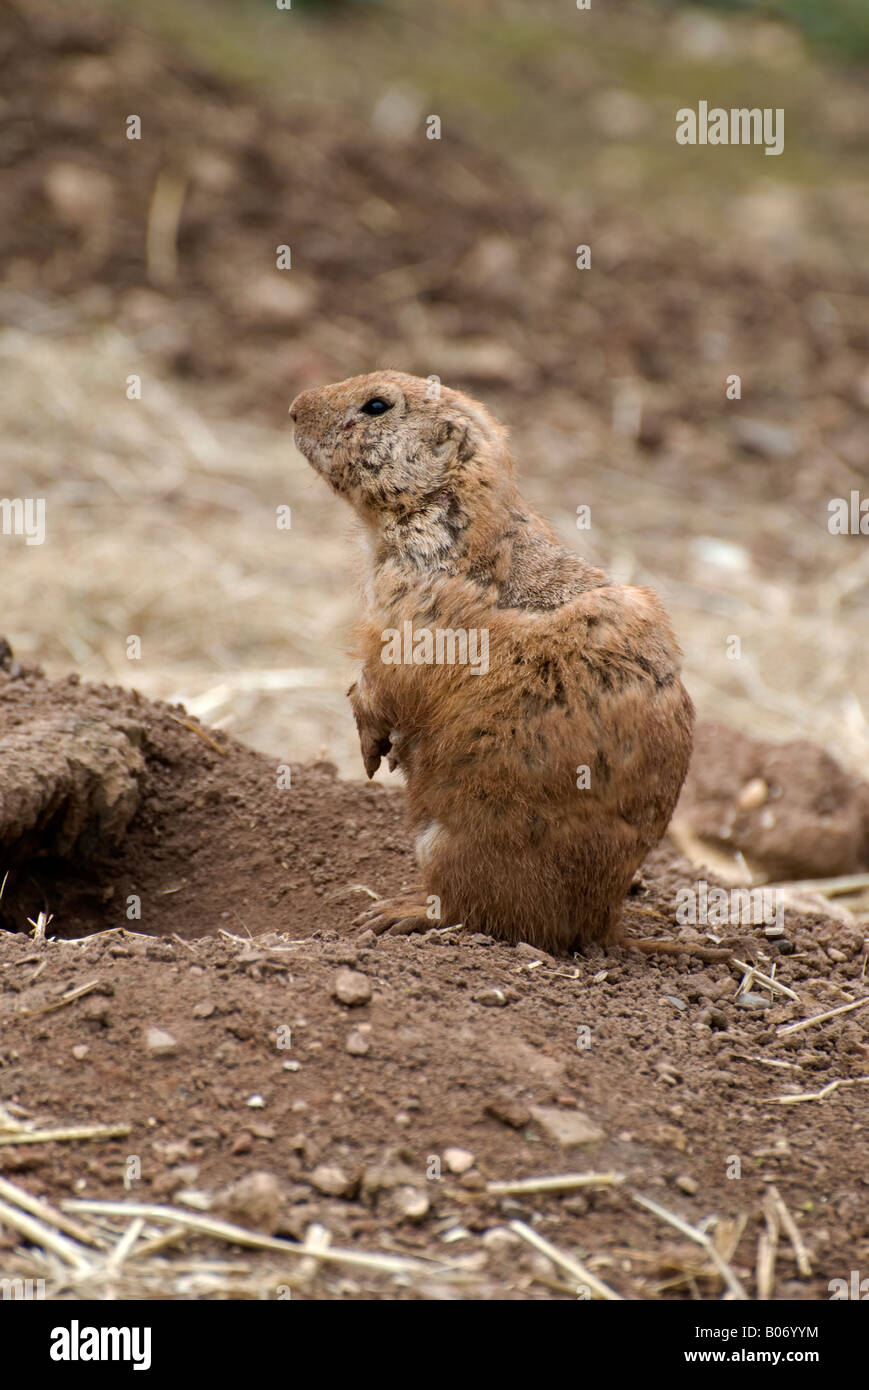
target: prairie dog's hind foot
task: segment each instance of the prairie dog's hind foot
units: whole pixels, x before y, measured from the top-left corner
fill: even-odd
[[[443,925],[436,900],[426,896],[422,887],[417,887],[395,897],[386,899],[378,899],[371,907],[354,919],[352,925],[373,930],[378,936],[383,934],[404,935],[428,931]]]

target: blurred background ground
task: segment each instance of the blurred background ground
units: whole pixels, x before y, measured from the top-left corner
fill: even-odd
[[[273,756],[300,760],[326,753],[347,777],[362,774],[345,692],[352,674],[345,650],[362,568],[353,522],[294,451],[285,410],[300,388],[389,364],[477,393],[510,426],[525,490],[571,543],[616,575],[658,587],[674,618],[699,712],[764,738],[813,737],[864,776],[869,765],[866,649],[869,567],[867,538],[828,533],[828,500],[867,490],[866,416],[869,409],[869,196],[865,175],[869,19],[858,3],[755,5],[609,4],[584,12],[556,3],[296,4],[287,12],[261,1],[70,5],[10,0],[1,5],[0,422],[3,497],[46,497],[46,543],[2,535],[2,629],[20,657],[176,700]],[[700,102],[785,108],[785,152],[768,158],[760,147],[690,148],[675,144],[675,110]],[[726,377],[741,376],[742,400],[726,400]],[[142,140],[125,139],[128,115],[141,116]],[[275,269],[277,246],[291,246],[292,269]],[[576,530],[576,508],[591,506],[591,530]],[[591,269],[576,269],[577,245],[591,246]],[[130,375],[142,377],[142,400],[125,398]],[[276,529],[279,506],[292,507],[292,530]],[[128,636],[142,638],[142,660],[127,660]],[[429,114],[442,120],[441,140],[425,138]]]

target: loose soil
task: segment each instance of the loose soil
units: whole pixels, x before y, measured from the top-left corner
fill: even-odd
[[[785,937],[770,942],[761,927],[739,926],[737,953],[797,993],[798,1002],[753,986],[748,1008],[736,1003],[741,967],[684,956],[643,958],[626,947],[565,960],[455,930],[407,938],[361,936],[350,920],[370,899],[415,879],[399,792],[340,781],[324,763],[286,768],[171,707],[149,702],[128,689],[46,679],[7,654],[0,680],[0,746],[17,750],[17,781],[0,789],[0,840],[6,879],[0,943],[0,1107],[39,1128],[99,1122],[131,1126],[124,1140],[0,1146],[0,1173],[54,1203],[71,1196],[165,1202],[192,1189],[211,1198],[214,1212],[297,1240],[318,1223],[341,1248],[422,1255],[463,1264],[460,1285],[437,1272],[422,1282],[246,1251],[233,1295],[275,1297],[281,1284],[300,1297],[575,1298],[563,1274],[505,1227],[523,1219],[627,1298],[719,1297],[723,1284],[703,1252],[632,1201],[637,1191],[695,1223],[713,1214],[735,1271],[752,1297],[763,1193],[774,1182],[796,1219],[810,1254],[812,1274],[800,1276],[786,1241],[779,1248],[775,1298],[827,1298],[827,1282],[867,1263],[866,1090],[842,1085],[822,1099],[781,1105],[782,1097],[869,1075],[869,1011],[857,1010],[785,1037],[780,1027],[866,995],[863,931],[824,912],[785,912]],[[624,908],[627,933],[704,940],[702,929],[677,925],[674,895],[697,880],[697,870],[665,843],[647,862]],[[485,1182],[589,1169],[623,1174],[624,1184],[565,1195],[496,1196]],[[166,1255],[159,1269],[126,1267],[120,1293],[170,1297],[223,1296]],[[23,745],[43,748],[46,727],[66,750],[67,772],[44,772],[41,792],[22,798]],[[100,729],[115,801],[95,792],[101,775],[77,776],[76,739],[95,757]],[[336,975],[347,968],[364,975],[371,998],[352,1007],[335,998]],[[0,1227],[0,1271],[22,1271],[21,1237]],[[549,1110],[592,1127],[582,1144],[558,1142]],[[467,1173],[452,1174],[443,1155],[452,1146],[474,1155]],[[197,1236],[197,1257],[227,1259],[227,1247]],[[153,1051],[146,1034],[157,1027],[175,1039],[166,1056]],[[141,1175],[125,1195],[123,1175],[130,1155],[140,1158]],[[32,939],[39,912],[53,914],[46,942]],[[88,982],[92,992],[47,1013],[69,991]]]

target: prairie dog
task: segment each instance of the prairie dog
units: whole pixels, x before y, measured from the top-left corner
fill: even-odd
[[[376,929],[403,932],[459,923],[499,938],[562,952],[618,941],[619,909],[637,867],[666,830],[687,769],[692,743],[694,708],[678,677],[681,655],[661,602],[649,588],[619,585],[561,544],[552,528],[529,507],[517,489],[505,430],[482,405],[460,392],[396,371],[380,371],[301,393],[290,407],[297,445],[315,470],[359,513],[371,541],[371,574],[355,640],[361,671],[349,693],[369,778],[386,756],[404,775],[422,888],[379,903],[361,918]]]

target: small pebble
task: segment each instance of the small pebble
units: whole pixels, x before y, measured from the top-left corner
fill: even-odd
[[[481,1242],[484,1248],[494,1253],[499,1253],[516,1247],[520,1242],[520,1238],[512,1231],[504,1227],[492,1227],[482,1235]]]
[[[72,1049],[73,1056],[76,1060],[81,1061],[88,1055],[89,1049],[88,1044],[76,1044]]]
[[[694,1195],[698,1191],[699,1185],[695,1179],[688,1175],[678,1175],[675,1180],[675,1185],[679,1190],[688,1195]]]
[[[158,1057],[174,1055],[177,1051],[177,1041],[170,1033],[155,1027],[147,1029],[145,1044],[147,1051],[153,1056]]]
[[[539,960],[544,958],[545,954],[529,943],[525,942],[519,942],[515,947],[515,953],[525,959],[534,960]]]
[[[169,1164],[177,1164],[192,1157],[189,1141],[185,1139],[178,1141],[165,1141],[153,1140],[151,1146],[157,1156]]]
[[[443,1156],[447,1167],[452,1173],[460,1175],[467,1172],[474,1165],[474,1156],[471,1152],[458,1147],[449,1147],[444,1152]]]
[[[357,1056],[365,1056],[370,1050],[370,1044],[367,1038],[358,1030],[354,1030],[348,1036],[345,1045],[346,1050],[350,1055]]]
[[[493,988],[481,992],[473,996],[474,1001],[485,1007],[505,1007],[508,1002],[507,998],[503,991],[497,988]]]
[[[521,1101],[508,1096],[496,1096],[485,1105],[484,1112],[489,1116],[514,1129],[521,1129],[530,1123],[531,1115],[529,1108]]]
[[[249,1108],[260,1109],[264,1108],[266,1103],[262,1095],[258,1094],[253,1094],[245,1102]]]
[[[589,1211],[589,1199],[584,1193],[575,1193],[563,1199],[560,1204],[560,1208],[568,1212],[573,1215],[583,1216]]]
[[[179,1177],[179,1187],[192,1187],[196,1180],[199,1179],[199,1163],[182,1163],[181,1168],[175,1169],[175,1177]]]
[[[736,997],[734,1002],[739,1007],[752,1011],[761,1011],[769,1008],[769,1000],[758,994],[751,992],[744,992]]]
[[[398,1187],[392,1195],[394,1206],[400,1219],[416,1222],[422,1221],[429,1212],[429,1201],[425,1193],[413,1187]]]
[[[580,1110],[569,1111],[555,1107],[541,1106],[531,1106],[531,1115],[538,1124],[547,1138],[561,1147],[566,1148],[602,1140],[605,1136],[603,1131],[590,1117]]]
[[[338,1197],[348,1195],[352,1190],[354,1185],[353,1181],[343,1170],[336,1166],[319,1165],[310,1175],[308,1180],[318,1191],[325,1195]]]
[[[201,1212],[207,1212],[212,1208],[213,1198],[207,1191],[192,1189],[184,1189],[177,1192],[176,1201]]]
[[[255,1171],[247,1174],[218,1193],[214,1201],[214,1206],[236,1220],[271,1234],[275,1233],[282,1200],[282,1193],[279,1181],[271,1172]]]
[[[336,973],[333,983],[332,993],[334,998],[349,1007],[354,1007],[366,1004],[370,1001],[372,993],[370,981],[363,973],[346,968],[342,968]]]
[[[743,786],[737,798],[739,807],[745,810],[754,809],[764,804],[770,792],[767,783],[761,778],[753,778]]]

